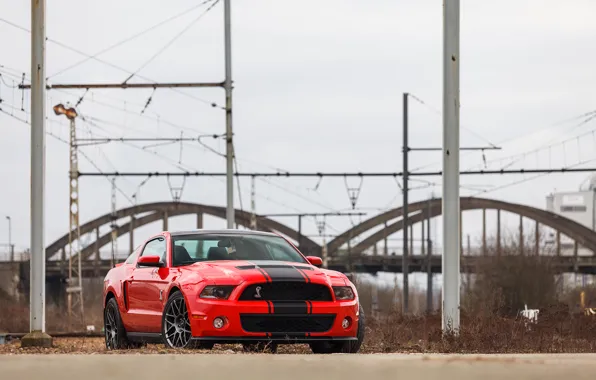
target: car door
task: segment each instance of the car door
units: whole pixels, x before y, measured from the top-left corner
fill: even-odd
[[[139,257],[156,255],[161,257],[161,261],[167,266],[161,268],[140,266],[137,264],[128,280],[129,314],[132,318],[129,322],[132,331],[138,332],[155,333],[160,332],[162,310],[163,308],[164,290],[167,286],[168,278],[166,238],[162,235],[148,241]]]

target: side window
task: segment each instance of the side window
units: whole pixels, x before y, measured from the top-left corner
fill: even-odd
[[[147,243],[144,248],[140,256],[149,256],[156,255],[160,257],[163,262],[166,262],[166,242],[164,237],[159,237],[152,240]]]

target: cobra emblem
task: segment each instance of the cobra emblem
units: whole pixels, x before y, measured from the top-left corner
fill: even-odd
[[[261,294],[260,293],[262,288],[261,286],[257,286],[255,290],[256,294],[255,292],[254,298],[261,298]]]

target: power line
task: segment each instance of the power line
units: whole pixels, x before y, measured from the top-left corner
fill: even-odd
[[[93,58],[97,57],[111,50],[137,38],[170,22],[181,17],[198,8],[214,0],[206,0],[185,10],[165,20],[146,29],[116,43],[84,59],[53,74],[47,77],[49,78],[53,77],[63,73],[88,61]]]
[[[215,0],[215,2],[210,6],[202,13],[190,23],[159,50],[134,72],[123,82],[125,83],[127,82],[144,68],[162,53],[169,47],[181,36],[187,31],[195,24],[203,18],[220,0]]]
[[[330,177],[394,177],[403,176],[403,172],[300,172],[271,173],[245,172],[243,173],[233,173],[234,176],[245,177]],[[546,173],[585,172],[589,172],[596,171],[596,168],[567,168],[542,169],[519,169],[481,170],[461,171],[459,175],[490,175]],[[181,176],[186,177],[199,176],[208,176],[215,177],[226,176],[226,173],[218,172],[113,172],[107,173],[79,172],[79,176],[173,176]],[[410,176],[441,176],[443,171],[435,171],[431,172],[423,172],[409,173]]]
[[[79,152],[99,173],[101,170],[97,164],[87,155],[84,152],[80,151]],[[17,116],[12,115],[8,113],[0,108],[0,112],[1,112],[21,122],[30,126],[30,123],[24,119],[22,119]],[[65,144],[70,145],[70,143],[58,136],[57,136],[50,132],[46,131],[47,135]],[[115,188],[132,204],[135,203],[118,187]]]
[[[133,74],[133,72],[96,57],[94,57],[78,49],[72,47],[59,41],[47,37],[47,40],[57,45],[81,55],[95,60],[99,62],[128,74]],[[225,110],[225,107],[221,106],[214,102],[208,101],[187,93],[186,93],[174,88],[168,88],[172,91],[201,102],[221,109]],[[0,18],[0,21],[30,34],[30,30],[26,28],[2,18]],[[154,80],[137,74],[136,76],[141,79],[151,82],[156,82]]]
[[[223,82],[181,82],[173,83],[175,82],[165,83],[129,83],[124,82],[122,83],[84,83],[62,84],[50,84],[46,85],[46,89],[50,90],[55,89],[113,89],[115,88],[120,89],[157,88],[204,88],[223,87]],[[21,84],[17,87],[20,89],[31,89],[31,84]],[[212,103],[213,108],[218,104]]]

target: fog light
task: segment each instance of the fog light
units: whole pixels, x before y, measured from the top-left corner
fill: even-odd
[[[342,327],[345,329],[349,328],[351,324],[351,321],[349,317],[347,317],[343,319],[342,323]]]
[[[216,317],[213,322],[213,326],[217,329],[221,329],[224,325],[224,319],[220,317]]]

